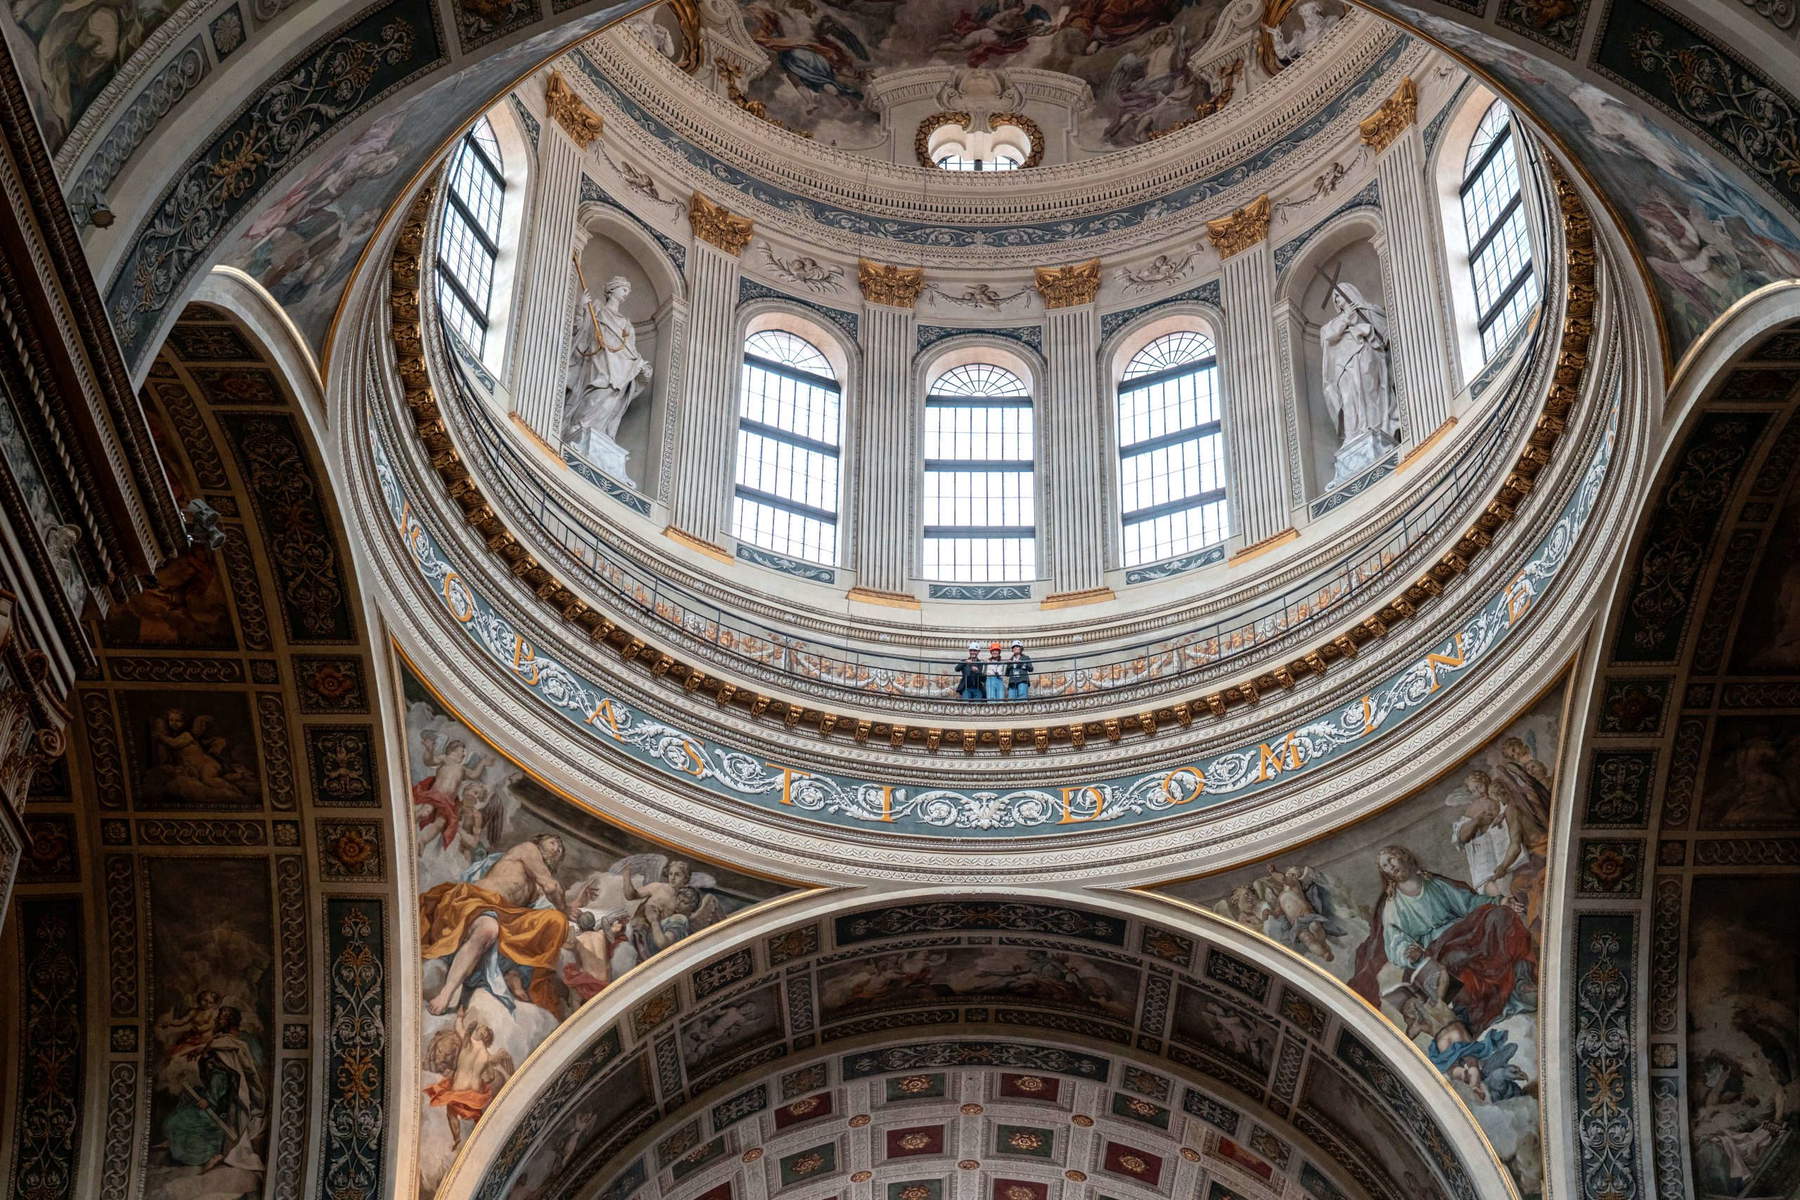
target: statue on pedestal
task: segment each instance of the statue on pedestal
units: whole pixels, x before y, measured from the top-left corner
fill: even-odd
[[[637,350],[635,326],[619,307],[630,294],[631,284],[624,276],[614,276],[606,283],[600,306],[584,291],[582,304],[575,319],[565,396],[563,440],[595,466],[611,476],[635,486],[625,469],[629,453],[616,442],[617,431],[630,405],[647,386],[654,372],[651,364]]]
[[[1386,316],[1381,308],[1367,301],[1354,284],[1333,281],[1329,300],[1335,314],[1320,328],[1321,361],[1324,403],[1341,432],[1341,445],[1334,458],[1334,471],[1330,486],[1334,488],[1376,463],[1397,445],[1398,412],[1391,381]]]

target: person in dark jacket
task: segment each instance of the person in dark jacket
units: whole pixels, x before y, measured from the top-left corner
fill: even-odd
[[[1013,700],[1021,700],[1029,697],[1030,677],[1034,670],[1030,656],[1026,654],[1022,642],[1015,639],[1011,647],[1011,658],[1005,663],[1007,691],[1007,698]]]
[[[980,701],[985,698],[984,669],[985,664],[981,660],[979,643],[969,643],[967,658],[955,664],[958,686],[958,694],[962,699],[970,701]]]

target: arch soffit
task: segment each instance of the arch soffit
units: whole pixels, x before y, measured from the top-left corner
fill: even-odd
[[[1109,387],[1115,390],[1132,356],[1161,336],[1184,330],[1194,330],[1204,334],[1213,341],[1218,358],[1223,362],[1230,352],[1225,335],[1226,326],[1222,308],[1199,300],[1175,300],[1152,306],[1116,330],[1100,346],[1100,361],[1104,364]]]
[[[1343,984],[1267,939],[1195,905],[1142,892],[1088,891],[1073,900],[1066,891],[1028,886],[946,900],[940,887],[907,888],[873,895],[860,889],[804,892],[765,902],[717,927],[724,937],[694,937],[654,957],[593,999],[549,1036],[507,1083],[457,1155],[438,1192],[440,1200],[492,1197],[580,1091],[611,1062],[636,1054],[673,1023],[684,1031],[710,1010],[772,985],[796,971],[795,957],[846,961],[845,953],[823,955],[819,927],[843,929],[843,920],[861,915],[866,922],[850,943],[868,946],[856,959],[904,948],[889,937],[942,930],[1046,934],[1070,940],[1067,953],[1096,950],[1163,975],[1175,974],[1248,1017],[1272,1010],[1277,997],[1312,1004],[1315,1051],[1326,1055],[1325,1032],[1335,1027],[1334,1046],[1356,1041],[1377,1057],[1364,1071],[1387,1071],[1385,1088],[1402,1088],[1412,1099],[1414,1119],[1432,1120],[1474,1196],[1516,1197],[1516,1189],[1467,1109],[1420,1050]],[[723,1095],[758,1059],[733,1052],[740,1069],[707,1070],[688,1099]],[[930,1026],[895,1025],[897,1035],[930,1041]],[[789,959],[784,935],[795,935],[807,949]],[[1129,1040],[1114,1035],[1112,1054],[1129,1054]],[[1171,1064],[1169,1069],[1190,1080],[1196,1069]],[[582,1075],[582,1083],[570,1088],[565,1076]],[[703,981],[730,976],[730,987]],[[1028,1025],[1021,1030],[1025,1037],[1044,1031]],[[1307,1036],[1287,1027],[1289,1041]],[[1200,963],[1221,962],[1200,975]],[[1104,942],[1091,931],[1106,928]],[[774,962],[760,972],[751,964]]]
[[[663,248],[640,226],[616,208],[590,199],[580,202],[577,211],[577,223],[586,237],[601,236],[616,242],[627,251],[656,287],[658,312],[672,301],[686,302],[688,298],[686,281]]]
[[[738,306],[733,327],[735,348],[741,350],[744,341],[754,333],[777,329],[792,333],[818,348],[831,363],[844,398],[847,418],[853,403],[862,357],[861,348],[833,323],[822,319],[817,312],[798,300],[781,297],[760,297]]]
[[[1733,718],[1717,684],[1689,682],[1697,676],[1738,672],[1738,646],[1769,549],[1794,501],[1796,389],[1800,382],[1800,283],[1772,284],[1741,299],[1685,355],[1636,490],[1641,505],[1623,531],[1615,568],[1600,589],[1591,648],[1573,685],[1564,768],[1571,783],[1552,838],[1562,850],[1551,874],[1558,891],[1547,902],[1545,963],[1557,965],[1554,990],[1545,990],[1545,1054],[1569,1063],[1566,1083],[1545,1095],[1546,1128],[1571,1131],[1553,1187],[1575,1187],[1586,1164],[1581,1141],[1599,1127],[1583,1084],[1608,1067],[1596,1051],[1608,1034],[1649,1051],[1629,1064],[1611,1128],[1631,1130],[1631,1142],[1617,1148],[1618,1162],[1651,1161],[1677,1191],[1699,1191],[1687,1175],[1698,1140],[1690,1125],[1687,1071],[1652,1077],[1660,1054],[1686,1064],[1708,1049],[1677,1015],[1694,1002],[1695,970],[1706,955],[1688,953],[1695,893],[1718,872],[1778,879],[1794,874],[1791,860],[1756,850],[1787,839],[1766,822],[1750,833],[1715,832],[1705,848],[1689,839],[1709,828],[1697,782],[1710,793],[1731,785],[1702,774],[1702,753],[1724,723],[1763,715],[1762,707]],[[1641,1133],[1665,1099],[1673,1102],[1674,1124],[1650,1140]],[[1751,700],[1794,685],[1765,674],[1748,688]],[[1779,388],[1745,390],[1757,376],[1777,374],[1766,362],[1786,367]],[[1708,425],[1738,412],[1755,427],[1749,432]],[[1619,874],[1602,878],[1593,865],[1597,855],[1615,856]],[[1596,992],[1596,969],[1619,976],[1617,991]],[[1697,519],[1690,502],[1699,486],[1715,497]],[[1621,787],[1619,763],[1647,764]],[[1675,605],[1665,610],[1653,602],[1665,588]],[[1746,929],[1757,927],[1767,916],[1745,914]],[[1785,823],[1800,831],[1800,813]]]
[[[1382,252],[1387,233],[1385,211],[1375,205],[1362,205],[1339,214],[1304,234],[1305,243],[1277,277],[1276,292],[1277,299],[1299,300],[1291,293],[1298,286],[1303,288],[1307,270],[1360,241],[1368,241],[1381,259],[1386,274],[1387,256]]]
[[[914,359],[915,394],[922,398],[933,381],[946,372],[958,366],[980,363],[991,363],[1011,371],[1023,380],[1034,402],[1041,401],[1048,372],[1047,362],[1041,353],[1012,338],[990,333],[972,331],[943,339],[918,352]]]

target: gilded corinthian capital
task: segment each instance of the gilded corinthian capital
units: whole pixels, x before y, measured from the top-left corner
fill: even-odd
[[[1225,217],[1207,221],[1206,226],[1208,237],[1223,259],[1227,259],[1263,241],[1268,235],[1272,214],[1272,203],[1267,193]]]
[[[1360,123],[1359,129],[1362,140],[1378,152],[1386,148],[1406,128],[1416,120],[1418,97],[1416,84],[1410,76],[1403,80],[1393,95],[1388,98],[1375,113]]]
[[[1051,309],[1075,306],[1090,303],[1095,299],[1100,286],[1100,258],[1095,258],[1084,262],[1058,267],[1040,267],[1035,269],[1035,283],[1046,308]]]
[[[551,71],[546,79],[545,102],[548,113],[581,148],[586,149],[603,133],[604,119],[579,98],[559,72]]]
[[[750,218],[733,214],[723,206],[712,202],[696,191],[691,197],[688,214],[692,231],[696,237],[733,256],[741,255],[752,235],[753,223]]]
[[[863,295],[868,302],[903,308],[913,308],[925,283],[923,268],[912,268],[878,263],[865,259],[859,259],[858,281]]]

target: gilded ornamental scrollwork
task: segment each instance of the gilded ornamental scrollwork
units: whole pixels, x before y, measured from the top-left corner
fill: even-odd
[[[1026,134],[1029,142],[1029,154],[1019,165],[1022,169],[1034,167],[1042,164],[1045,148],[1045,138],[1041,127],[1023,112],[994,112],[989,118],[989,129],[995,129],[1004,125],[1014,126]]]
[[[1222,258],[1228,259],[1267,239],[1272,215],[1271,197],[1266,193],[1226,217],[1207,221],[1206,228],[1209,239]]]
[[[952,110],[934,113],[921,120],[916,130],[914,147],[917,160],[920,166],[930,167],[934,165],[930,148],[930,138],[939,129],[949,125],[959,125],[966,128],[973,119],[969,112]]]
[[[733,256],[739,256],[749,243],[753,232],[753,221],[749,218],[734,214],[724,207],[709,200],[698,191],[691,196],[688,213],[691,229],[696,237]]]
[[[1052,309],[1076,306],[1093,302],[1100,287],[1100,259],[1096,257],[1085,262],[1057,267],[1039,267],[1035,269],[1035,284],[1046,308]]]
[[[859,259],[858,280],[864,298],[872,303],[904,308],[914,308],[925,283],[923,268],[911,268],[874,262],[866,259]]]
[[[546,78],[545,101],[548,114],[581,148],[586,149],[604,132],[604,119],[579,98],[559,72],[551,71]]]
[[[1360,123],[1359,130],[1362,140],[1378,152],[1390,145],[1417,118],[1418,92],[1416,82],[1409,76],[1403,80],[1396,90],[1375,113]]]

